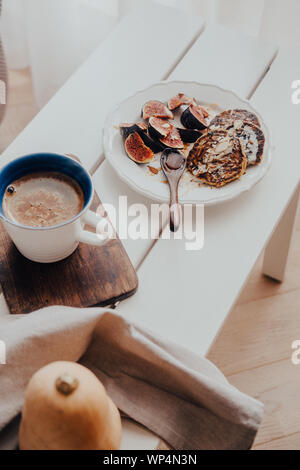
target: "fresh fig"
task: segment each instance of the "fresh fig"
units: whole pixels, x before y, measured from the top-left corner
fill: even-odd
[[[166,147],[176,149],[180,149],[184,148],[184,145],[179,132],[177,128],[174,126],[172,126],[172,129],[168,135],[160,140],[161,143]]]
[[[195,99],[188,97],[190,96],[185,95],[182,93],[177,93],[179,94],[173,97],[169,100],[168,105],[169,109],[172,111],[176,109],[182,105],[189,105],[196,101],[193,100]]]
[[[153,117],[166,118],[173,119],[173,114],[168,108],[165,104],[159,101],[153,101],[155,100],[151,101],[148,101],[144,106],[142,110],[142,118],[146,120],[153,116]]]
[[[125,149],[127,154],[134,162],[142,164],[151,162],[154,156],[153,151],[149,147],[145,145],[143,140],[138,132],[134,132],[127,137],[125,141]]]
[[[150,136],[154,139],[158,139],[165,138],[169,134],[173,127],[173,124],[168,121],[169,120],[153,117],[152,116],[149,120],[149,126],[148,131]]]
[[[140,122],[142,123],[135,123],[131,124],[123,123],[120,126],[120,130],[122,137],[126,140],[129,135],[134,133],[136,132],[139,134],[143,141],[145,145],[151,149],[155,154],[160,152],[164,149],[163,145],[156,141],[150,138],[150,137],[147,132],[148,127],[146,123]]]
[[[137,125],[138,126],[140,130],[145,131],[147,131],[148,127],[147,123],[143,122],[138,122]]]
[[[140,131],[138,132],[144,143],[144,144],[152,150],[154,154],[161,152],[164,148],[164,146],[158,141],[155,139],[154,141],[146,132]]]
[[[202,130],[206,128],[207,126],[206,118],[208,115],[207,111],[203,109],[200,105],[192,104],[182,113],[181,118],[181,124],[188,129],[193,129]]]
[[[145,123],[141,122],[139,123],[121,123],[119,127],[120,127],[120,132],[123,138],[125,139],[131,134],[137,131],[140,132],[146,132],[147,130],[147,126]]]
[[[201,138],[202,133],[201,131],[193,129],[188,129],[178,128],[179,133],[183,143],[194,143],[200,136]]]

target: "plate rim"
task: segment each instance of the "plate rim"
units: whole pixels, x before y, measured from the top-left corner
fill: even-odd
[[[109,157],[110,153],[109,147],[111,126],[109,123],[112,119],[112,117],[120,108],[124,103],[138,96],[139,94],[146,93],[156,86],[172,84],[176,84],[202,86],[213,87],[224,93],[232,94],[238,100],[247,105],[259,118],[264,127],[266,135],[266,140],[268,145],[267,150],[268,159],[267,163],[255,181],[250,181],[237,191],[233,191],[225,195],[216,196],[204,201],[192,199],[183,201],[179,199],[179,203],[183,205],[189,204],[210,206],[233,200],[252,188],[262,180],[269,170],[272,162],[272,151],[273,149],[270,129],[261,115],[247,98],[242,98],[239,94],[232,90],[213,83],[201,82],[194,80],[160,80],[146,87],[138,89],[135,93],[128,94],[125,98],[118,102],[109,112],[106,117],[103,129],[103,145],[105,157],[111,167],[121,180],[128,185],[132,189],[146,198],[163,203],[169,202],[169,197],[158,197],[157,193],[150,190],[145,190],[139,185],[125,172],[120,168],[116,168]]]

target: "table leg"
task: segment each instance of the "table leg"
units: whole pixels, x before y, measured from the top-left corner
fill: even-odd
[[[281,282],[284,280],[285,271],[289,252],[290,244],[294,228],[300,192],[300,183],[286,209],[265,249],[263,267],[263,274]]]

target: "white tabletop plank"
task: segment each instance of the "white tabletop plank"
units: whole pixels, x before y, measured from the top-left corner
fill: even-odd
[[[268,75],[259,87],[253,100],[271,128],[276,148],[273,163],[267,176],[248,193],[229,203],[207,208],[205,212],[205,243],[202,251],[186,252],[182,240],[159,240],[139,270],[140,287],[138,292],[134,297],[123,302],[119,309],[127,318],[138,321],[155,331],[203,355],[207,352],[239,293],[257,258],[271,234],[299,181],[300,169],[300,162],[298,138],[299,132],[299,107],[290,103],[291,83],[297,76],[300,64],[291,52],[280,52]]]
[[[184,15],[176,9],[169,8],[153,3],[142,10],[138,10],[131,13],[121,21],[107,38],[58,92],[1,156],[2,165],[10,159],[32,152],[46,151],[75,154],[79,156],[87,168],[91,169],[102,155],[102,130],[105,118],[109,110],[120,100],[137,89],[142,88],[153,82],[164,78],[177,63],[203,26],[203,21],[198,17]]]
[[[277,47],[272,44],[264,42],[250,36],[242,35],[239,31],[227,28],[217,24],[211,23],[206,28],[204,32],[184,57],[171,75],[172,79],[201,81],[203,83],[212,83],[232,90],[244,97],[248,97],[263,75],[272,61],[277,51]]]

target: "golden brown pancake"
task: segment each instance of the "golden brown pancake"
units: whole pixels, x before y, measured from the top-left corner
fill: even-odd
[[[197,140],[190,152],[187,161],[187,167],[191,174],[205,183],[212,186],[220,187],[230,182],[239,178],[243,175],[247,166],[247,159],[240,142],[233,134],[225,130],[209,130]]]
[[[217,127],[227,127],[231,125],[233,121],[238,120],[245,121],[254,125],[260,128],[260,123],[257,116],[253,113],[247,110],[239,109],[234,109],[232,110],[227,110],[220,113],[215,116],[210,123],[210,128]]]
[[[265,138],[263,131],[258,127],[248,122],[235,121],[234,126],[231,130],[234,132],[235,136],[239,138],[242,148],[246,155],[247,159],[247,165],[250,166],[259,164],[262,160],[264,150]]]
[[[226,129],[240,139],[241,145],[247,157],[248,166],[256,165],[260,163],[263,156],[265,140],[264,134],[260,127],[258,119],[253,113],[245,110],[229,110],[219,114],[210,122],[210,129]]]

